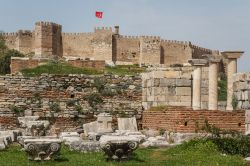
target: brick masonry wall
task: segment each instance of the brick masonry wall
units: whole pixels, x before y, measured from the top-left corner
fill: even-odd
[[[221,129],[226,130],[235,130],[245,134],[245,111],[230,112],[218,111],[199,110],[195,111],[191,109],[183,107],[177,107],[173,108],[169,108],[163,111],[143,111],[143,117],[142,121],[143,125],[143,128],[161,129],[165,129],[172,132],[189,133],[193,133],[197,131],[197,129],[202,128],[204,125],[205,119],[207,119],[209,124],[213,125]]]
[[[17,117],[12,117],[0,116],[0,129],[2,128],[6,128],[11,129],[16,128],[18,126],[18,122]]]
[[[11,64],[10,69],[11,67],[11,73],[14,74],[15,74],[20,71],[27,68],[34,68],[38,66],[39,64],[39,60],[37,59],[24,58],[12,57],[11,60]]]

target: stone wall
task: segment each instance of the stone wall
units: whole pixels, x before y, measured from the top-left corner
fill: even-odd
[[[140,50],[140,39],[139,37],[123,36],[119,35],[118,37],[115,37],[115,49],[114,49],[116,54],[114,56],[115,59],[113,60],[117,63],[115,64],[122,64],[126,63],[124,62],[133,64],[135,63],[139,64]]]
[[[112,31],[112,27],[98,27],[94,29],[94,32],[86,33],[62,33],[62,26],[51,22],[36,22],[34,31],[21,30],[17,33],[3,33],[6,43],[9,48],[18,50],[25,54],[31,53],[35,53],[37,57],[49,58],[53,56],[67,56],[80,57],[83,59],[88,58],[94,60],[105,60],[108,64],[115,62],[118,64],[137,64],[141,63],[149,65],[156,65],[163,64],[170,65],[187,63],[188,59],[202,58],[202,54],[211,54],[212,50],[199,47],[191,44],[191,42],[187,42],[168,40],[163,40],[159,37],[151,36],[123,36]]]
[[[143,111],[143,128],[161,129],[165,129],[168,131],[184,133],[195,133],[204,126],[206,120],[208,120],[208,123],[217,127],[224,130],[234,130],[245,134],[246,129],[245,120],[245,111],[229,112],[220,111],[198,110],[194,110],[183,107],[176,107],[174,108],[167,108],[166,110],[158,111]]]
[[[39,65],[39,61],[38,59],[22,58],[16,57],[12,57],[11,60],[11,67],[10,65],[11,73],[14,74],[15,74],[24,69],[30,68],[34,68],[38,66]]]
[[[153,106],[160,106],[164,105],[171,106],[181,106],[192,107],[192,75],[193,67],[189,66],[184,67],[175,67],[162,69],[162,71],[158,70],[156,71],[152,71],[148,73],[142,73],[142,102],[145,109],[147,109]],[[201,98],[201,105],[202,109],[208,109],[208,67],[203,67],[202,70]]]
[[[62,26],[54,23],[48,22],[37,22],[35,26],[35,40],[34,44],[35,52],[36,55],[45,58],[52,57],[56,55],[60,57],[62,56],[62,36],[61,38],[62,30]]]
[[[237,100],[238,105],[238,109],[243,109],[250,110],[250,73],[238,73],[234,75],[234,80],[233,87],[235,99]]]
[[[142,111],[141,100],[141,78],[138,76],[130,76],[120,77],[115,75],[95,76],[78,75],[62,76],[44,75],[39,77],[7,76],[0,76],[0,115],[10,117],[16,115],[11,108],[14,106],[20,109],[24,109],[26,115],[38,115],[41,117],[75,117],[94,110],[89,104],[89,100],[92,102],[96,100],[96,93],[99,94],[97,89],[105,83],[105,91],[99,95],[103,101],[102,103],[94,103],[97,111],[119,112],[123,112],[133,114],[138,114]],[[55,105],[59,105],[59,110],[52,109]],[[81,106],[82,110],[80,112],[75,106]],[[99,83],[95,83],[98,79]],[[100,80],[104,81],[100,83]]]
[[[163,40],[161,42],[161,63],[164,64],[171,65],[180,63],[179,64],[187,63],[189,59],[192,59],[192,50],[190,46],[190,42],[175,41]]]
[[[103,60],[85,60],[79,59],[76,59],[72,60],[68,60],[67,63],[75,67],[82,68],[86,68],[101,69],[105,69],[105,61]]]

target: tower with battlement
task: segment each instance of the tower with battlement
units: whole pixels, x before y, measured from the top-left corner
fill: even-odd
[[[15,33],[2,33],[7,45],[10,49],[15,49],[25,54],[33,53],[36,58],[71,57],[77,57],[82,59],[103,60],[108,64],[114,63],[115,64],[121,64],[125,65],[130,64],[160,65],[171,66],[171,65],[187,63],[189,59],[202,59],[204,54],[211,54],[215,51],[212,50],[193,45],[191,42],[170,40],[161,39],[160,37],[150,36],[122,36],[119,31],[119,26],[115,26],[113,30],[111,27],[96,27],[93,32],[81,33],[62,33],[62,26],[58,24],[50,22],[37,22],[33,31],[27,30],[20,30]]]
[[[58,56],[61,57],[62,55],[62,26],[54,23],[48,22],[37,22],[35,25],[35,29],[34,34],[35,38],[34,43],[34,50],[35,54],[37,57],[46,58],[54,56]]]

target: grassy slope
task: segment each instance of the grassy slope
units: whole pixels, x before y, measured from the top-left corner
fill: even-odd
[[[36,76],[40,75],[44,73],[53,74],[63,75],[72,74],[92,74],[94,75],[99,74],[103,74],[103,71],[100,71],[92,69],[84,69],[71,66],[66,64],[60,63],[50,63],[48,64],[39,66],[35,68],[31,69],[25,69],[21,71],[25,76]]]
[[[115,166],[119,165],[128,166],[137,166],[141,165],[146,166],[177,165],[195,165],[207,166],[224,165],[231,165],[235,166],[246,165],[250,165],[250,164],[242,160],[241,156],[224,156],[218,152],[216,147],[213,143],[209,142],[200,142],[193,141],[173,148],[167,149],[137,149],[132,160],[130,161],[120,163],[116,162],[106,162],[104,157],[102,153],[98,153],[86,154],[67,150],[67,148],[63,148],[61,152],[61,157],[59,160],[55,161],[40,162],[28,161],[25,152],[21,151],[19,146],[13,146],[7,150],[0,152],[0,165],[7,166],[35,166],[39,165],[54,166],[64,166],[68,165],[73,166],[79,166],[84,165],[89,166],[93,165],[98,166]]]
[[[21,71],[25,76],[38,76],[44,73],[61,75],[74,74],[79,74],[96,75],[100,74],[109,73],[120,75],[135,75],[144,71],[145,71],[145,68],[140,68],[137,66],[136,65],[124,66],[106,67],[104,71],[103,70],[87,69],[74,67],[63,63],[47,63],[49,64],[39,66],[35,68],[29,69],[25,69]]]

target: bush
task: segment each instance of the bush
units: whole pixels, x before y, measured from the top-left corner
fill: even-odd
[[[72,107],[75,106],[76,102],[75,100],[68,100],[66,103],[66,104],[68,107]]]
[[[231,130],[225,131],[227,130],[222,130],[216,127],[209,124],[208,125],[208,121],[206,119],[204,130],[212,135],[206,139],[209,141],[211,141],[216,145],[217,145],[219,151],[220,151],[223,153],[234,155],[240,155],[245,157],[250,155],[250,138],[247,136],[243,135],[236,131]]]
[[[49,107],[51,111],[56,112],[60,112],[61,110],[60,106],[57,102],[53,102],[49,104]]]
[[[101,93],[105,88],[105,82],[99,78],[95,78],[94,81],[94,88],[95,86],[99,93]]]
[[[20,108],[14,105],[11,105],[9,108],[12,112],[19,115],[23,113],[24,111],[24,109],[22,108]]]
[[[19,52],[15,50],[9,50],[6,52],[1,56],[0,57],[0,73],[3,74],[9,74],[11,72],[10,69],[11,57],[24,57],[24,55]]]
[[[98,105],[102,103],[103,101],[100,95],[101,94],[95,93],[92,94],[85,97],[85,98],[88,102],[88,103],[92,108],[96,109]]]
[[[220,81],[218,81],[218,88],[219,86],[218,91],[218,100],[221,101],[226,101],[227,99],[227,81],[226,77],[222,77]]]

